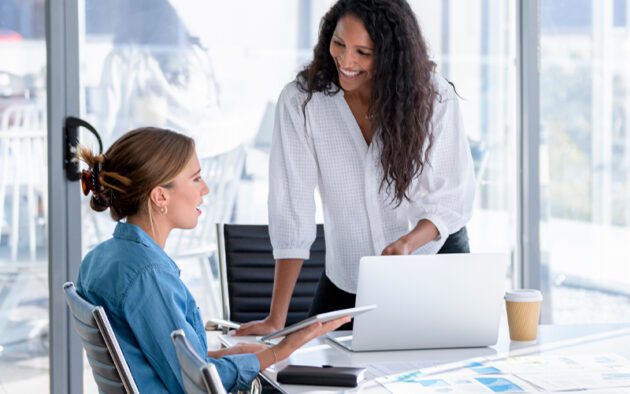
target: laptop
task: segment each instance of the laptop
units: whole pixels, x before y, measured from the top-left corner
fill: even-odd
[[[476,347],[491,346],[497,343],[500,316],[505,288],[505,277],[508,261],[508,254],[437,254],[433,255],[386,256],[363,257],[360,263],[356,303],[357,307],[374,304],[378,307],[371,312],[355,317],[352,331],[336,331],[328,334],[328,338],[349,350],[360,351]]]

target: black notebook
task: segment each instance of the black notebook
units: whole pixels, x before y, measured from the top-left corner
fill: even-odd
[[[347,387],[356,387],[364,378],[365,368],[324,366],[289,365],[277,373],[277,381],[280,383],[302,385],[342,386]]]

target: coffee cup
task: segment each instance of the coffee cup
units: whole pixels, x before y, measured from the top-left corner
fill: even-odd
[[[505,297],[510,339],[514,341],[534,341],[537,337],[537,331],[542,300],[542,294],[539,290],[531,289],[520,289],[506,292]]]

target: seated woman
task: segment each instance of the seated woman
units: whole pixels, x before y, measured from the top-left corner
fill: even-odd
[[[114,142],[104,155],[96,155],[86,148],[80,149],[79,158],[90,166],[81,179],[85,195],[92,192],[91,207],[98,212],[109,208],[112,218],[118,222],[112,238],[100,244],[85,257],[81,265],[77,282],[77,289],[80,295],[90,302],[104,307],[140,392],[145,393],[184,393],[178,360],[170,336],[173,330],[181,328],[200,356],[215,365],[227,391],[247,389],[259,371],[287,357],[295,350],[307,342],[349,321],[347,316],[324,324],[317,323],[290,335],[277,345],[270,347],[262,345],[246,345],[208,353],[204,328],[196,302],[180,278],[180,269],[163,249],[170,232],[173,228],[190,229],[196,226],[201,212],[198,207],[209,190],[200,175],[200,166],[193,139],[169,130],[148,127],[130,131]]]

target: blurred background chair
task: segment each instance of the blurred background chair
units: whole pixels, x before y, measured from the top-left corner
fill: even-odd
[[[197,226],[191,230],[174,229],[165,248],[172,257],[209,256],[216,248],[216,240],[213,231],[216,223],[230,220],[233,212],[239,183],[245,163],[245,150],[243,146],[239,146],[233,150],[214,156],[200,159],[202,177],[208,186],[209,192],[204,198],[204,202],[201,207],[202,213]]]
[[[47,291],[25,293],[26,289],[41,288],[46,289],[47,273],[47,167],[46,116],[44,106],[35,103],[29,104],[12,105],[5,108],[0,121],[0,345],[19,342],[40,336],[47,344],[47,315],[39,316],[34,309],[47,310]],[[31,284],[32,280],[38,284]]]
[[[474,166],[476,181],[478,187],[483,177],[487,166],[488,158],[488,149],[485,143],[481,140],[477,140],[469,138],[468,137],[468,141]]]
[[[220,294],[217,261],[215,257],[217,246],[215,227],[216,223],[230,221],[234,213],[237,195],[245,164],[246,152],[244,146],[240,145],[229,151],[213,156],[200,159],[201,169],[201,175],[207,184],[210,192],[204,197],[204,203],[200,208],[202,212],[197,226],[193,229],[182,230],[178,229],[172,231],[165,248],[167,252],[174,260],[179,262],[188,259],[194,259],[198,261],[201,272],[202,288],[204,288],[202,299],[197,298],[200,302],[203,313],[214,316],[221,312],[220,301],[216,295]]]
[[[246,322],[265,318],[269,313],[274,280],[275,266],[267,225],[217,224],[217,230],[219,245],[219,255],[224,319],[239,322]],[[296,284],[289,308],[286,324],[290,325],[307,317],[311,302],[325,265],[325,251],[324,228],[321,224],[317,226],[316,238],[311,248],[310,259],[305,261]]]
[[[9,261],[17,261],[21,246],[25,246],[28,253],[27,259],[31,262],[37,261],[37,247],[44,247],[46,242],[47,188],[47,158],[45,112],[43,107],[32,105],[16,105],[7,108],[0,121],[0,245],[6,240],[9,247]],[[20,240],[26,241],[20,246]]]
[[[73,282],[66,282],[63,287],[67,304],[72,315],[75,329],[79,335],[87,356],[96,383],[100,393],[120,393],[135,394],[139,392],[104,310],[101,306],[95,306],[83,299],[77,292]]]
[[[202,394],[206,393],[213,394],[227,394],[223,386],[215,366],[206,362],[201,359],[185,336],[184,331],[179,329],[172,332],[171,336],[180,366],[181,374],[185,390],[187,394]]]

